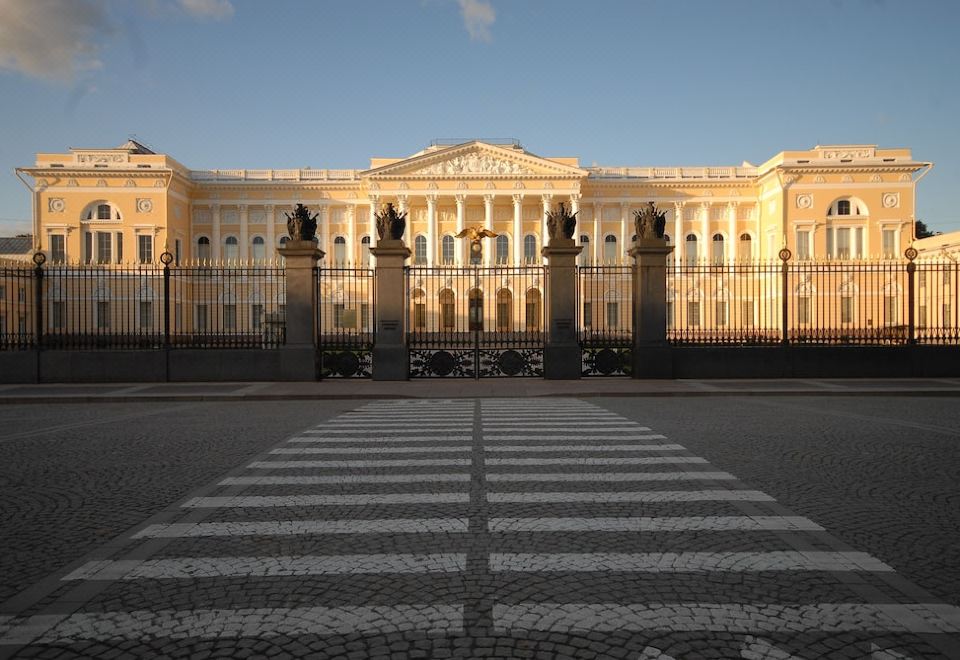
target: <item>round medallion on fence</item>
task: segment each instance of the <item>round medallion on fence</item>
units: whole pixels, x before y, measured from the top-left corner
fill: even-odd
[[[336,354],[333,361],[334,371],[345,377],[349,377],[356,374],[360,366],[360,362],[358,357],[354,353],[345,351]]]
[[[524,357],[518,352],[514,350],[506,350],[498,356],[497,363],[501,372],[509,376],[514,376],[521,372],[525,365]]]
[[[440,376],[445,376],[451,373],[455,366],[455,359],[449,352],[440,350],[433,354],[429,360],[429,367],[432,372]]]
[[[594,357],[594,366],[598,372],[604,375],[608,375],[622,369],[622,360],[620,354],[609,348],[604,348],[597,352]]]

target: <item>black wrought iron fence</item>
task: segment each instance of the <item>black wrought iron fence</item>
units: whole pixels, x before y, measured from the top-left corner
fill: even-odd
[[[633,310],[632,301],[634,266],[611,265],[607,266],[582,266],[578,268],[578,306],[580,315],[578,332],[582,350],[581,355],[583,376],[629,376],[632,372]]]
[[[224,266],[202,265],[171,267],[168,262],[163,265],[43,265],[42,257],[38,266],[3,266],[0,270],[0,349],[44,348],[57,349],[256,348],[274,348],[285,344],[285,280],[282,266]]]
[[[367,268],[316,268],[314,272],[317,343],[320,352],[321,368],[321,377],[357,377],[366,378],[372,376],[372,352],[374,339],[375,289],[374,270]]]

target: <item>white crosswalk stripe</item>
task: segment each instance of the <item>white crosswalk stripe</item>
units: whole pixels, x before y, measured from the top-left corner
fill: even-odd
[[[463,503],[469,502],[469,495],[465,493],[393,493],[387,494],[367,493],[346,495],[298,495],[203,497],[192,498],[183,504],[183,508],[231,508],[336,506],[344,505],[355,506],[362,506],[386,504],[418,504]]]
[[[490,473],[485,476],[491,490],[496,488],[495,484],[505,482],[573,482],[598,483],[653,481],[691,481],[714,480],[735,480],[735,476],[726,472],[703,471],[669,472],[588,472],[564,473]]]
[[[382,534],[393,533],[402,534],[425,533],[465,533],[468,529],[468,519],[442,519],[385,519],[363,520],[304,520],[249,522],[174,523],[152,525],[135,534],[132,538],[169,538],[235,536],[285,536],[343,534]]]
[[[573,518],[491,518],[487,525],[491,532],[666,532],[689,531],[764,531],[793,530],[824,531],[821,526],[805,518],[797,516],[692,516],[688,517],[643,517]]]
[[[400,460],[382,459],[380,460],[360,460],[326,461],[305,460],[291,461],[255,461],[247,467],[255,469],[284,469],[307,468],[333,468],[338,469],[371,468],[420,467],[426,466],[435,467],[443,466],[456,467],[466,467],[472,464],[471,459],[404,459]]]
[[[575,465],[586,466],[609,465],[623,466],[628,465],[698,464],[707,464],[706,459],[699,457],[669,456],[655,456],[651,457],[612,457],[598,458],[594,457],[554,458],[484,458],[484,464],[491,466],[536,466],[559,465]]]
[[[331,484],[396,483],[428,483],[469,482],[471,478],[470,473],[446,473],[442,474],[359,474],[276,476],[250,476],[228,477],[220,481],[219,485],[227,486],[234,485],[263,486],[286,485],[327,485]]]

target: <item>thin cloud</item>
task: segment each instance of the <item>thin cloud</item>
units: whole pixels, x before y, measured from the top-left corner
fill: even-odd
[[[70,80],[76,72],[100,68],[103,64],[98,58],[101,43],[111,38],[116,29],[106,12],[104,0],[0,0],[0,68],[21,72],[29,76],[53,80]]]
[[[464,24],[472,40],[476,41],[489,42],[493,39],[490,29],[496,18],[496,14],[494,9],[487,0],[458,0]]]
[[[30,77],[69,83],[79,74],[103,68],[100,52],[117,37],[127,37],[131,42],[136,60],[141,63],[147,58],[132,19],[119,11],[117,18],[110,13],[112,3],[107,0],[0,0],[0,70],[19,72]],[[191,18],[203,20],[224,20],[232,17],[234,10],[231,0],[140,0],[134,7],[150,19],[161,18],[165,6],[184,13]]]
[[[179,0],[180,7],[190,15],[197,18],[204,19],[223,20],[232,17],[234,13],[234,8],[230,0]]]

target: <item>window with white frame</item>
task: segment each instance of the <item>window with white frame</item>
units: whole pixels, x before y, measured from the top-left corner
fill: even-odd
[[[200,303],[195,305],[194,326],[195,331],[202,332],[207,332],[209,327],[208,310],[208,305],[204,303]]]
[[[689,264],[696,264],[698,257],[698,253],[697,236],[692,233],[685,236],[685,261]]]
[[[253,303],[251,306],[251,325],[252,329],[258,331],[262,329],[262,325],[264,312],[264,306],[260,303]]]
[[[744,327],[753,327],[755,324],[755,312],[754,301],[751,299],[746,299],[741,301],[741,322]]]
[[[98,201],[87,206],[81,215],[82,220],[88,222],[107,222],[118,221],[122,219],[118,208],[110,202],[104,201]]]
[[[182,244],[181,239],[177,238],[175,241],[175,245],[174,262],[176,266],[180,265],[182,254]]]
[[[724,260],[724,238],[722,234],[718,233],[713,235],[712,240],[712,250],[711,259],[714,264],[722,264]]]
[[[365,235],[361,239],[360,264],[365,267],[369,266],[371,257],[370,250],[371,240],[370,236]]]
[[[858,259],[863,257],[864,247],[864,227],[828,227],[826,231],[827,245],[827,250],[829,257],[837,259]]]
[[[197,239],[197,259],[203,261],[209,261],[211,257],[211,247],[209,238],[202,236]]]
[[[414,241],[414,263],[422,265],[426,265],[427,261],[427,241],[426,237],[422,235],[417,235]]]
[[[96,306],[96,326],[98,330],[109,330],[111,327],[111,307],[109,301],[97,301]]]
[[[99,264],[108,264],[112,262],[112,240],[113,236],[112,232],[106,232],[98,231],[96,234],[96,262]]]
[[[897,230],[892,228],[883,228],[881,231],[881,239],[882,257],[885,259],[892,259],[897,257],[898,251]]]
[[[698,327],[701,325],[700,320],[700,304],[699,300],[687,300],[687,325],[691,327]]]
[[[753,257],[752,238],[749,233],[743,233],[739,236],[738,253],[738,259],[742,262],[749,262]]]
[[[338,265],[343,265],[346,261],[346,239],[342,236],[337,236],[334,240],[334,262]]]
[[[455,255],[455,240],[453,236],[445,235],[441,241],[441,263],[445,265],[451,265],[454,263]],[[498,239],[498,249],[500,238],[507,238],[501,235]],[[499,259],[499,248],[498,251],[498,263],[501,263]]]
[[[854,301],[853,292],[849,290],[842,290],[840,300],[841,323],[845,324],[849,324],[853,322],[854,314]]]
[[[495,259],[497,264],[508,264],[510,251],[509,248],[509,237],[503,234],[496,236],[495,251]],[[451,246],[451,260],[452,258],[452,244]]]
[[[592,302],[583,302],[583,317],[582,326],[585,328],[592,328]]]
[[[801,293],[797,299],[797,322],[802,325],[807,325],[811,323],[811,296],[807,293]]]
[[[619,306],[617,301],[606,301],[606,329],[617,329],[619,326]]]
[[[151,330],[153,327],[153,302],[150,300],[141,300],[138,307],[139,317],[139,330]]]
[[[796,259],[803,261],[810,260],[812,252],[811,246],[812,234],[810,228],[798,228],[796,231]]]
[[[153,262],[153,237],[148,234],[137,234],[137,244],[138,262],[142,264],[148,264]]]
[[[224,241],[223,257],[225,261],[236,262],[239,258],[239,244],[238,239],[234,236],[227,236]]]
[[[57,264],[65,263],[66,259],[65,242],[65,236],[61,234],[52,234],[50,237],[50,250],[52,263]]]
[[[616,264],[619,257],[619,255],[616,236],[610,234],[604,237],[603,256],[604,263],[609,264]]]
[[[726,298],[719,298],[715,300],[715,322],[718,327],[723,327],[728,325],[728,304]]]
[[[580,235],[580,244],[584,247],[579,256],[579,265],[584,266],[590,265],[591,261],[590,241],[588,235]]]
[[[61,330],[65,328],[65,321],[66,303],[63,301],[52,301],[51,308],[51,312],[52,328],[56,330]]]
[[[263,237],[259,236],[255,236],[252,240],[252,258],[256,261],[263,261],[265,258],[265,241]]]
[[[524,263],[531,264],[537,262],[537,244],[536,237],[528,234],[524,238]]]

